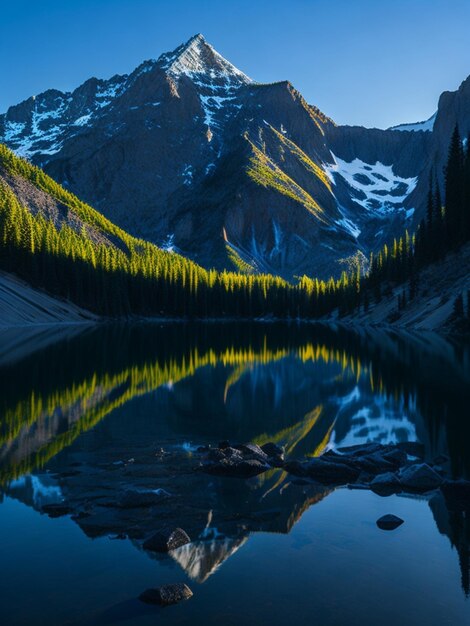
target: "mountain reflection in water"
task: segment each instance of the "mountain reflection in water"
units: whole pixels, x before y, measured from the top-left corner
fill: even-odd
[[[78,525],[91,537],[121,531],[138,544],[140,539],[154,530],[155,518],[144,511],[115,509],[115,495],[129,488],[140,490],[163,488],[178,498],[178,525],[183,526],[196,541],[172,553],[172,557],[193,579],[203,582],[256,531],[288,533],[305,510],[329,494],[332,489],[297,483],[279,468],[247,481],[227,480],[193,472],[199,460],[193,452],[197,446],[225,439],[261,444],[271,441],[284,446],[289,457],[317,456],[328,448],[367,442],[422,441],[428,458],[447,455],[454,477],[470,477],[470,456],[466,448],[469,426],[464,419],[470,398],[469,346],[431,335],[417,336],[375,330],[360,333],[324,326],[249,325],[179,325],[157,326],[144,324],[132,326],[102,326],[48,343],[29,353],[21,342],[21,354],[0,358],[0,491],[38,510],[50,503],[67,501]],[[463,588],[468,594],[470,528],[464,511],[448,511],[442,495],[429,501],[439,532],[446,534],[459,553]],[[174,520],[175,508],[171,500],[160,508],[162,520]]]

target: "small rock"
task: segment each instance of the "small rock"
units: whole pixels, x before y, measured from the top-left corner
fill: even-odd
[[[153,604],[157,604],[162,606],[166,606],[178,603],[184,600],[191,598],[193,594],[190,588],[185,583],[175,583],[166,585],[153,589],[148,589],[142,593],[139,597],[140,600],[146,603]]]
[[[358,478],[360,471],[356,468],[348,465],[325,461],[320,458],[315,458],[304,465],[306,475],[321,483],[326,485],[333,484],[343,484],[353,482]]]
[[[396,464],[384,458],[382,454],[378,452],[375,452],[369,455],[365,455],[361,456],[355,460],[356,466],[365,471],[375,475],[396,469]]]
[[[403,450],[398,448],[394,448],[384,453],[381,456],[385,461],[394,465],[397,469],[404,465],[408,462],[407,453]]]
[[[210,449],[206,457],[207,460],[210,461],[217,462],[222,460],[226,458],[223,450],[216,448],[218,449]]]
[[[237,462],[242,460],[243,459],[243,455],[241,451],[238,449],[230,446],[228,447],[227,447],[222,450],[222,454],[224,455],[223,459],[229,459]]]
[[[156,552],[168,552],[191,542],[190,538],[184,530],[180,528],[173,529],[163,529],[152,536],[143,543],[143,549]]]
[[[378,519],[376,523],[380,529],[389,531],[393,530],[397,528],[404,523],[404,520],[392,514],[387,514]]]
[[[261,461],[255,459],[243,460],[238,460],[224,459],[226,460],[216,463],[209,463],[202,466],[202,470],[205,472],[213,475],[240,478],[251,478],[272,468],[271,466]]]
[[[371,481],[370,486],[372,490],[381,494],[389,494],[394,493],[402,489],[400,481],[397,475],[390,472],[386,472],[377,476]]]
[[[374,479],[375,475],[365,471],[361,471],[356,481],[358,483],[360,483],[368,486],[370,482]]]
[[[268,457],[277,458],[279,457],[284,458],[284,449],[281,447],[271,442],[269,442],[261,446],[261,449]]]
[[[262,450],[260,446],[255,444],[249,443],[247,444],[241,444],[236,447],[240,452],[244,458],[248,460],[253,459],[263,461],[267,461],[268,455]]]
[[[228,440],[224,440],[220,442],[219,441],[218,448],[222,450],[226,448],[230,447],[230,443]]]
[[[299,477],[307,476],[306,464],[301,462],[297,460],[290,460],[285,463],[284,466],[285,471],[296,476],[301,476]]]
[[[408,489],[420,491],[429,491],[438,488],[443,483],[443,479],[436,471],[426,464],[415,464],[405,469],[400,476],[400,481],[403,486]]]

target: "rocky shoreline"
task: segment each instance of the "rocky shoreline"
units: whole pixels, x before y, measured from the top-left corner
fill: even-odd
[[[175,445],[164,450],[145,444],[134,458],[116,461],[117,448],[113,449],[111,456],[78,461],[72,460],[55,475],[61,487],[61,501],[41,505],[41,512],[51,517],[69,515],[91,537],[106,535],[113,539],[127,539],[152,558],[176,560],[191,579],[203,582],[256,531],[288,533],[303,512],[337,488],[366,489],[382,496],[404,493],[443,499],[448,511],[470,511],[470,481],[452,479],[449,458],[443,455],[430,460],[426,458],[424,445],[416,442],[389,444],[371,443],[326,450],[321,456],[301,459],[287,457],[283,448],[272,441],[263,445],[223,441],[190,449]],[[176,582],[143,592],[141,598],[143,602],[165,606],[191,598],[192,591],[184,583]],[[375,522],[380,530],[396,530],[404,521],[391,513]],[[123,440],[121,454],[129,448]]]
[[[197,449],[203,456],[198,469],[213,475],[242,478],[247,478],[258,475],[275,468],[281,468],[286,472],[309,483],[332,487],[346,486],[350,488],[370,489],[382,496],[397,493],[427,493],[441,489],[447,500],[455,500],[465,505],[467,501],[470,509],[470,481],[452,479],[450,473],[449,460],[444,454],[426,463],[424,446],[417,442],[406,442],[394,444],[369,443],[328,450],[321,455],[308,460],[286,459],[282,448],[273,443],[268,443],[262,446],[250,443],[232,445],[228,442],[222,442],[216,447],[202,447]]]

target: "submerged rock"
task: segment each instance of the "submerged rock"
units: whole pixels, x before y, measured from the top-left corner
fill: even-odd
[[[376,521],[377,526],[381,529],[391,531],[389,530],[394,530],[404,523],[404,520],[392,514],[388,514],[383,516]]]
[[[172,528],[166,528],[159,531],[146,540],[143,544],[143,548],[146,550],[156,552],[168,552],[191,542],[190,538],[184,530],[180,528],[170,529]]]
[[[433,469],[428,464],[422,463],[424,464],[415,464],[405,469],[400,476],[400,481],[403,486],[408,489],[420,491],[429,491],[438,488],[443,482],[443,478]]]
[[[173,584],[169,584],[153,589],[146,589],[139,597],[139,599],[144,602],[150,604],[157,604],[163,606],[175,604],[192,597],[193,593],[187,585],[183,583],[175,583]]]

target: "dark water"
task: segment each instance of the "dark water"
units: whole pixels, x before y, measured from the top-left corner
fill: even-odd
[[[367,491],[321,488],[297,484],[279,469],[247,481],[216,478],[194,471],[199,462],[195,447],[224,440],[282,443],[291,457],[316,456],[327,448],[364,442],[421,441],[430,460],[443,454],[452,476],[470,478],[470,346],[438,337],[372,331],[360,333],[319,326],[233,325],[177,325],[162,326],[105,327],[83,331],[0,332],[0,568],[0,619],[2,624],[207,624],[444,625],[470,625],[470,523],[464,512],[449,511],[440,493],[425,497],[395,496],[384,498]],[[169,521],[186,529],[194,542],[170,556],[155,558],[141,549],[142,538]],[[164,610],[144,605],[136,599],[143,589],[182,580],[195,592],[192,600]],[[163,506],[123,511],[115,507],[116,495],[127,489],[166,489],[172,496]],[[394,532],[381,532],[374,522],[385,513],[400,515],[406,522]],[[70,512],[57,519],[44,514],[44,505],[65,502]]]

